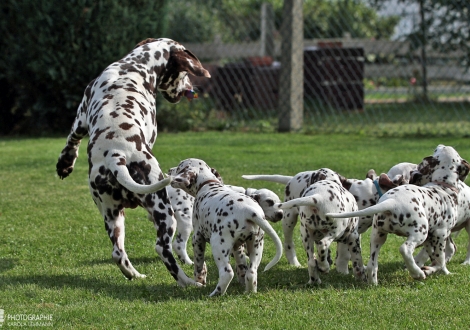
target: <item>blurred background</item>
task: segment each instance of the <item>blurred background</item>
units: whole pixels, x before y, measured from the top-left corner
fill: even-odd
[[[200,96],[191,102],[184,100],[177,105],[167,104],[161,96],[157,96],[157,119],[160,131],[215,130],[282,131],[301,131],[308,134],[331,133],[353,133],[382,136],[422,136],[467,135],[470,128],[470,75],[469,69],[470,21],[470,2],[462,0],[219,0],[192,1],[186,0],[46,0],[3,0],[0,4],[0,135],[60,135],[68,133],[87,84],[109,64],[125,56],[138,42],[149,37],[167,37],[178,41],[195,54],[212,74],[212,79],[193,79]]]

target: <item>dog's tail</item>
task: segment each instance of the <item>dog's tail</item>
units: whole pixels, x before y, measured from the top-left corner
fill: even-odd
[[[274,175],[242,175],[242,178],[249,180],[259,180],[273,182],[283,184],[287,184],[293,177],[294,176]]]
[[[126,165],[126,161],[125,156],[110,151],[106,157],[106,164],[109,169],[113,174],[119,183],[124,187],[130,191],[139,194],[147,194],[155,192],[162,189],[170,184],[171,180],[173,179],[171,175],[163,179],[152,184],[146,185],[140,184],[135,181],[130,174],[128,169]]]
[[[338,213],[327,213],[326,216],[334,218],[360,217],[369,216],[382,212],[391,211],[397,207],[397,203],[395,199],[387,199],[377,204],[359,211],[352,212]]]
[[[264,270],[265,271],[269,270],[271,268],[278,263],[282,256],[283,246],[282,248],[282,243],[279,237],[276,232],[267,220],[256,215],[255,214],[252,218],[252,219],[273,241],[275,245],[276,251],[276,253],[272,260],[267,264]]]
[[[301,206],[316,206],[318,203],[318,199],[322,197],[318,195],[310,195],[312,196],[307,196],[294,199],[281,203],[275,203],[273,207],[276,208],[282,209],[286,209],[295,208]]]

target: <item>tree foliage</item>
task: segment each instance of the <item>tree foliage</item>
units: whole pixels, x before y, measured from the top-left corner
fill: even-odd
[[[0,127],[2,133],[36,133],[47,130],[63,130],[70,127],[86,85],[93,79],[110,63],[124,56],[140,41],[148,37],[160,36],[166,28],[166,0],[125,0],[121,1],[107,0],[50,0],[46,1],[26,0],[3,0],[0,4],[0,26],[2,54],[0,58],[0,85],[5,88],[5,96],[0,101],[2,116]]]

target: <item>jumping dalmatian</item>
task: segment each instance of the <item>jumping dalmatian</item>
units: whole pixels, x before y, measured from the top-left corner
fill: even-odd
[[[71,173],[78,155],[78,151],[81,140],[88,134],[90,138],[87,149],[89,168],[89,186],[92,197],[104,220],[104,225],[113,246],[112,257],[124,275],[129,279],[145,277],[136,270],[131,263],[124,248],[125,228],[124,224],[125,216],[124,209],[140,206],[147,210],[149,218],[153,223],[157,232],[156,251],[170,273],[180,286],[200,285],[186,275],[175,260],[170,243],[175,231],[176,223],[171,205],[165,187],[171,182],[171,177],[165,178],[152,151],[157,135],[157,128],[155,99],[158,91],[169,103],[178,103],[185,95],[189,99],[194,97],[193,88],[188,75],[210,77],[209,72],[203,68],[197,57],[176,41],[164,38],[143,40],[128,54],[120,60],[111,64],[95,79],[87,86],[66,144],[59,157],[56,167],[58,176],[63,180]]]

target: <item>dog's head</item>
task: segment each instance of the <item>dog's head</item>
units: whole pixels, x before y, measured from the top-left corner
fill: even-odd
[[[170,51],[168,61],[162,75],[159,77],[157,89],[168,102],[173,103],[178,103],[187,91],[193,90],[193,87],[188,75],[191,75],[210,78],[211,76],[209,72],[204,68],[198,59],[193,53],[186,49],[179,49],[173,46]]]
[[[277,194],[272,191],[268,189],[258,189],[248,188],[245,193],[251,197],[260,205],[264,212],[266,219],[272,222],[277,222],[283,219],[283,210],[281,209],[274,208],[274,204],[281,203],[281,201]]]
[[[458,154],[456,150],[450,146],[438,145],[432,156],[425,157],[418,166],[417,170],[413,171],[411,175],[410,183],[422,185],[432,181],[437,182],[443,182],[455,186],[459,180],[464,182],[470,172],[470,164]]]
[[[155,66],[150,69],[158,74],[156,88],[169,103],[178,103],[181,99],[188,91],[192,91],[193,87],[188,75],[200,76],[210,78],[210,74],[202,65],[196,56],[182,45],[175,41],[165,38],[155,39],[149,38],[142,41],[135,46],[134,50],[141,47],[136,58],[140,61],[147,61],[154,59],[157,61]],[[150,85],[155,86],[154,82],[149,82]]]
[[[172,177],[171,186],[175,188],[179,188],[186,192],[192,196],[195,196],[201,187],[210,182],[217,182],[223,185],[223,181],[218,172],[214,169],[208,166],[203,160],[192,158],[181,161],[176,170],[172,170]]]
[[[320,168],[312,174],[310,181],[310,184],[313,184],[319,181],[324,180],[328,180],[333,181],[341,185],[345,178],[340,175],[334,171],[328,168]]]

